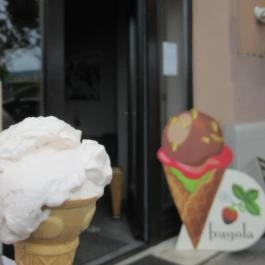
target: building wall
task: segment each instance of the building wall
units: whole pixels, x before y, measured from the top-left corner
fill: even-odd
[[[257,23],[254,13],[254,7],[257,6],[265,7],[265,0],[242,1],[238,0],[236,1],[230,1],[231,14],[230,25],[230,34],[232,65],[233,70],[232,74],[234,90],[234,96],[235,122],[239,123],[246,122],[253,122],[265,120],[265,106],[264,102],[265,96],[265,25],[263,24]]]
[[[0,80],[0,132],[2,129],[2,110],[3,112],[2,105],[2,85]],[[0,242],[0,258],[2,254],[2,245]]]
[[[3,110],[2,105],[2,84],[0,80],[0,132],[2,129],[3,123],[2,118],[3,120],[3,113],[2,115]],[[1,250],[0,252],[1,254]]]
[[[238,55],[234,53],[233,56],[234,71],[235,71],[233,76],[234,80],[234,95],[235,93],[234,102],[235,118],[235,122],[243,122],[258,121],[265,120],[265,57],[261,58],[259,57],[242,55]]]
[[[265,35],[265,27],[257,23],[253,14],[253,9],[256,4],[265,6],[265,0],[257,0],[251,1],[251,6],[248,0],[244,2],[237,0],[232,1],[228,0],[218,1],[206,0],[193,1],[193,15],[194,35],[193,39],[194,77],[194,102],[196,107],[217,117],[222,123],[227,124],[265,120],[265,44],[260,36]],[[251,29],[256,30],[256,35],[247,37],[246,32]],[[250,37],[254,40],[249,42]]]
[[[259,168],[257,161],[258,156],[265,158],[265,25],[257,24],[254,14],[254,6],[256,5],[265,7],[265,0],[254,0],[250,1],[234,0],[233,1],[227,0],[218,1],[208,0],[193,1],[193,46],[194,98],[195,107],[218,118],[223,126],[226,143],[232,148],[235,155],[232,166],[241,170],[255,177],[259,181],[262,176],[258,174]]]
[[[211,114],[223,122],[230,123],[234,121],[235,117],[233,102],[234,104],[234,96],[233,85],[231,75],[232,71],[230,39],[230,22],[231,18],[230,9],[230,0],[215,1],[209,0],[203,0],[199,1],[193,1],[193,71],[194,75],[193,80],[194,88],[194,105],[200,110]]]

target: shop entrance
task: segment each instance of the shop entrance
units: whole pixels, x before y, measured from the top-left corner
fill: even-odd
[[[104,195],[98,202],[96,215],[89,229],[82,236],[75,264],[102,264],[120,257],[144,246],[153,244],[177,234],[181,224],[168,190],[161,166],[155,156],[160,144],[161,130],[168,116],[191,106],[190,51],[190,1],[117,0],[104,2],[91,2],[67,0],[46,0],[40,2],[39,24],[41,39],[39,43],[41,50],[38,80],[38,88],[34,98],[37,108],[30,112],[15,111],[13,116],[20,114],[15,121],[21,120],[24,116],[53,115],[66,121],[83,132],[83,138],[95,139],[105,146],[110,156],[113,168],[118,169],[122,176],[121,203],[116,215],[113,210],[111,186],[107,187]],[[164,41],[178,43],[180,58],[178,75],[169,77],[162,74],[163,63],[162,50]],[[20,106],[23,101],[19,101],[15,106]],[[9,112],[13,111],[15,107],[10,107]],[[175,96],[180,102],[174,102]],[[120,192],[116,190],[116,195]]]

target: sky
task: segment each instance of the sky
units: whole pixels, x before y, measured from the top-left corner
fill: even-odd
[[[34,49],[18,49],[14,51],[7,52],[7,56],[10,58],[7,61],[7,67],[8,71],[12,72],[31,71],[37,71],[41,69],[41,50],[40,48],[36,48]]]

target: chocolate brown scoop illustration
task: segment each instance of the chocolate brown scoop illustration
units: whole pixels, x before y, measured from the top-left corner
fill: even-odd
[[[157,154],[158,158],[162,164],[165,172],[168,184],[176,206],[183,222],[191,239],[193,245],[196,249],[202,233],[213,201],[224,174],[225,170],[232,161],[232,152],[224,143],[223,135],[219,123],[213,118],[195,109],[190,110],[170,118],[163,131],[162,138],[162,145]]]

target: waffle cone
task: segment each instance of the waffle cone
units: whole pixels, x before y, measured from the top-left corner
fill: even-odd
[[[193,245],[195,249],[198,244],[206,222],[207,218],[209,212],[216,193],[218,189],[224,174],[224,169],[216,170],[213,171],[213,174],[209,181],[199,186],[194,193],[190,193],[184,189],[182,183],[178,181],[176,177],[172,174],[170,172],[166,166],[164,169],[169,187],[175,204],[179,212],[181,218],[186,228]]]
[[[50,265],[54,264],[59,265],[72,265],[79,242],[79,236],[81,232],[89,226],[95,212],[97,197],[85,200],[77,200],[69,201],[58,207],[52,208],[51,213],[48,219],[40,225],[38,229],[26,240],[14,243],[16,265]]]

